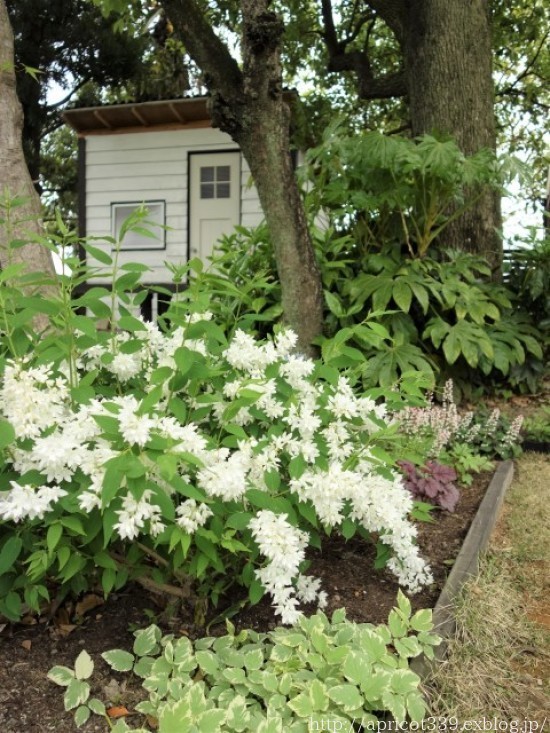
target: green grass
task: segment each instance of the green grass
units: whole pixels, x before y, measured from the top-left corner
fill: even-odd
[[[467,583],[456,604],[457,630],[455,638],[450,641],[448,659],[435,669],[426,686],[433,715],[454,716],[460,721],[496,717],[501,721],[530,720],[542,724],[549,710],[550,648],[550,617],[548,613],[548,579],[550,575],[550,458],[528,452],[516,464],[516,474],[488,552],[481,565],[479,575]]]

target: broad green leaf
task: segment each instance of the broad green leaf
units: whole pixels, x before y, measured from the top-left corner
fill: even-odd
[[[11,536],[5,543],[0,551],[0,576],[8,571],[12,570],[14,565],[20,554],[23,546],[22,540],[16,536]]]
[[[309,687],[309,694],[314,712],[318,711],[322,712],[328,709],[329,703],[329,697],[328,697],[326,685],[318,679],[314,679]]]
[[[135,660],[134,655],[126,651],[119,649],[114,649],[101,654],[102,658],[116,671],[121,672],[131,671]]]
[[[88,706],[92,712],[98,715],[105,715],[106,711],[105,706],[103,702],[96,698],[93,698],[88,701]]]
[[[86,651],[87,650],[82,650],[76,659],[75,664],[75,677],[79,680],[84,680],[89,678],[93,674],[94,665],[93,661],[90,656]]]
[[[295,712],[300,718],[309,718],[314,711],[312,700],[309,694],[303,692],[290,699],[287,704],[289,708]]]
[[[362,697],[357,687],[351,684],[339,684],[328,689],[328,697],[345,710],[353,710],[362,707],[363,701]]]
[[[58,685],[67,687],[75,678],[75,674],[74,671],[67,667],[63,666],[54,666],[47,674],[48,679]]]
[[[429,609],[424,609],[418,611],[412,616],[410,624],[412,629],[418,632],[422,632],[423,631],[427,632],[431,631],[433,627],[432,616],[432,611]]]
[[[365,680],[369,678],[372,673],[372,668],[363,654],[356,651],[351,651],[347,656],[342,667],[342,673],[346,679],[360,686]]]
[[[396,694],[405,695],[414,692],[418,689],[418,685],[420,681],[419,676],[410,670],[404,669],[398,669],[393,671],[391,678],[391,688]]]
[[[217,656],[209,650],[195,651],[195,658],[200,667],[206,674],[215,675],[219,668],[219,661]]]
[[[86,723],[90,717],[91,711],[89,707],[85,705],[80,705],[77,709],[74,716],[74,720],[77,727],[80,727]]]
[[[1,450],[12,444],[16,439],[15,432],[12,426],[8,421],[3,418],[0,418],[0,450]]]
[[[136,635],[133,647],[133,653],[138,657],[142,657],[151,654],[156,648],[161,636],[161,631],[157,626],[152,625],[147,628],[139,631]]]
[[[89,684],[86,682],[75,678],[68,684],[64,697],[64,702],[65,710],[70,710],[86,703],[89,696],[90,688]]]
[[[213,709],[203,712],[200,716],[197,724],[199,733],[217,733],[221,730],[226,718],[226,711],[222,709]]]

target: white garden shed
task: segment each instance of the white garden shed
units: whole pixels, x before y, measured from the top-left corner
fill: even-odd
[[[220,235],[230,233],[235,225],[250,227],[259,224],[263,217],[257,192],[252,182],[247,164],[238,147],[228,135],[211,126],[205,98],[189,98],[66,110],[63,115],[66,122],[77,132],[79,139],[79,229],[82,236],[118,236],[121,224],[132,211],[143,204],[147,206],[150,220],[156,222],[154,239],[131,232],[123,241],[119,262],[140,262],[152,269],[143,279],[146,284],[170,284],[171,276],[165,262],[180,264],[193,257],[207,258]],[[99,242],[93,244],[111,250],[111,244]]]

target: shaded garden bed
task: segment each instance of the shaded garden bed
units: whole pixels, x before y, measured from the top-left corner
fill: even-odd
[[[85,648],[97,663],[94,676],[95,694],[103,700],[130,708],[142,695],[138,680],[128,690],[113,679],[113,674],[98,656],[101,652],[115,647],[130,648],[133,629],[146,626],[165,610],[157,597],[147,594],[141,587],[131,586],[109,598],[107,603],[90,609],[80,618],[75,615],[75,606],[70,604],[60,609],[52,620],[3,627],[0,636],[0,727],[4,733],[44,733],[49,730],[64,733],[76,730],[71,714],[64,712],[61,690],[47,680],[46,673],[55,664],[72,665],[79,652]],[[375,551],[373,546],[361,540],[334,538],[325,541],[322,552],[311,553],[311,572],[320,578],[329,597],[327,613],[344,606],[350,619],[360,622],[386,622],[389,610],[394,606],[398,587],[391,572],[374,570]],[[473,485],[462,489],[456,513],[435,512],[436,522],[419,524],[419,542],[423,555],[430,561],[435,579],[434,585],[411,598],[414,609],[431,607],[435,605],[493,474],[479,475]],[[236,626],[267,630],[277,625],[267,596],[257,605],[232,618]],[[182,608],[170,624],[172,632],[195,637],[205,633],[193,623],[191,609]],[[81,731],[106,731],[106,722],[95,716]],[[224,633],[224,626],[212,626],[209,633]],[[130,721],[137,726],[141,715]],[[210,614],[210,621],[218,611],[214,609]]]

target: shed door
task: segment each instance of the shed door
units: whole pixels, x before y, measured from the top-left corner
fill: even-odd
[[[190,177],[189,212],[190,258],[199,257],[204,260],[211,255],[214,245],[221,235],[230,233],[235,225],[240,224],[240,152],[231,152],[190,154]]]

